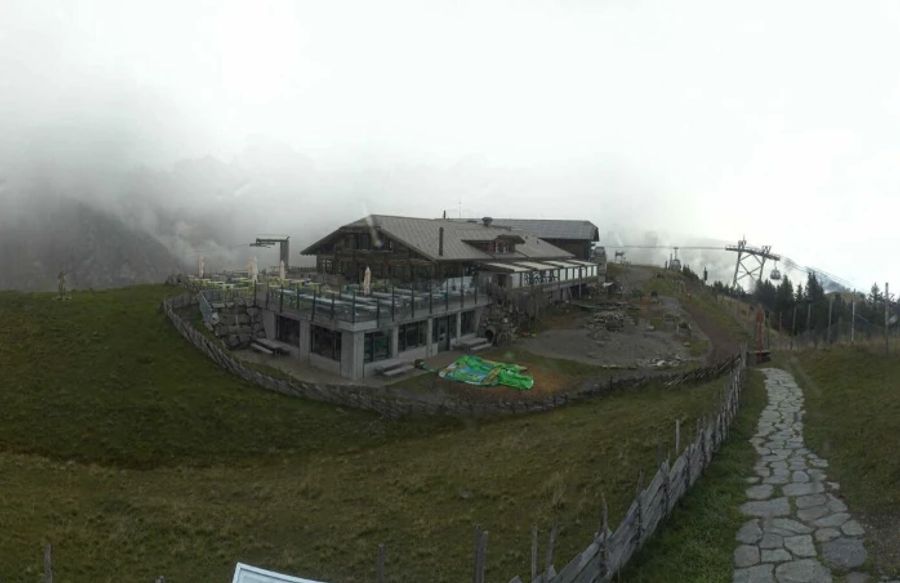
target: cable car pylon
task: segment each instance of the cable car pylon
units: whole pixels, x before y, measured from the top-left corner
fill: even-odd
[[[777,263],[781,258],[779,255],[771,253],[771,246],[754,247],[748,246],[745,238],[743,238],[734,246],[726,246],[727,251],[737,252],[737,257],[732,286],[736,289],[742,280],[748,278],[758,284],[762,281],[764,268],[766,260],[772,260]],[[779,280],[781,275],[776,266],[775,271],[773,275],[777,274]]]

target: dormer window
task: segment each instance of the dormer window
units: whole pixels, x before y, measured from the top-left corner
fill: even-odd
[[[515,253],[517,244],[525,243],[521,237],[514,235],[502,235],[492,240],[464,240],[464,242],[491,255],[506,255]]]

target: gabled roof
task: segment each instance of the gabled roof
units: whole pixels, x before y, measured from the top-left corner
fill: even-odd
[[[479,223],[445,219],[433,219],[379,215],[370,215],[346,225],[300,252],[305,255],[316,254],[318,248],[327,241],[339,235],[341,231],[363,227],[379,231],[426,257],[435,261],[484,260],[561,259],[573,257],[570,253],[542,240],[532,233],[493,225],[489,227]],[[520,237],[523,241],[515,246],[517,252],[499,255],[491,255],[466,242],[491,241],[499,237],[507,238],[511,235]],[[443,256],[439,256],[440,227],[444,228]]]
[[[562,239],[592,241],[599,241],[599,230],[591,221],[579,220],[541,219],[525,219],[495,218],[491,220],[494,226],[507,227],[532,233],[542,239]],[[460,221],[481,223],[481,219],[454,219]]]

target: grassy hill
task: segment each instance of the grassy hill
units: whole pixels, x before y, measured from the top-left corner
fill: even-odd
[[[653,469],[657,445],[671,448],[673,420],[681,417],[686,427],[715,406],[721,383],[669,391],[656,387],[611,396],[545,414],[485,423],[447,419],[390,421],[368,414],[263,392],[224,373],[176,334],[157,307],[170,287],[144,286],[98,292],[78,292],[67,302],[56,301],[51,294],[0,293],[0,529],[0,580],[33,581],[40,571],[42,543],[54,543],[56,575],[62,581],[148,581],[162,574],[170,581],[227,581],[237,560],[320,579],[351,582],[372,580],[377,544],[386,543],[390,581],[460,581],[470,576],[472,527],[477,523],[491,531],[488,553],[490,579],[527,573],[531,525],[546,529],[556,520],[561,526],[558,549],[561,564],[584,546],[597,524],[601,492],[608,498],[614,524],[632,497],[639,470]]]
[[[812,448],[829,461],[829,478],[839,482],[854,514],[860,514],[868,529],[867,546],[874,557],[874,564],[885,573],[900,576],[900,457],[897,453],[900,427],[900,353],[885,354],[882,347],[843,347],[784,355],[781,360],[796,376],[803,388],[806,404],[805,435]]]

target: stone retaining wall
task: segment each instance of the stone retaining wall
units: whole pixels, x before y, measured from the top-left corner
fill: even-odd
[[[479,417],[524,414],[546,411],[617,389],[641,387],[651,382],[662,382],[668,387],[698,383],[715,378],[733,369],[741,358],[737,356],[713,366],[682,373],[614,379],[586,379],[572,392],[550,395],[542,399],[528,400],[502,400],[467,399],[461,396],[421,395],[390,386],[381,387],[345,384],[336,385],[292,379],[277,378],[250,367],[232,355],[216,342],[212,341],[179,315],[177,310],[198,304],[194,294],[188,293],[164,299],[162,308],[168,319],[183,337],[220,366],[239,377],[268,390],[291,396],[300,397],[347,407],[373,411],[390,418],[420,415],[458,415]]]

